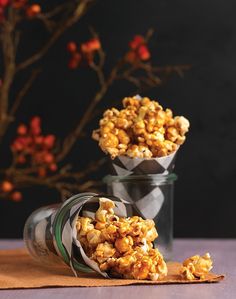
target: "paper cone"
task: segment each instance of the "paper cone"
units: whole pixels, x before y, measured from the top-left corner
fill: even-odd
[[[48,260],[54,261],[58,262],[58,258],[70,266],[76,277],[77,275],[77,271],[88,272],[94,270],[105,277],[110,277],[106,272],[102,272],[96,262],[89,259],[89,258],[85,253],[77,237],[76,222],[78,215],[84,216],[95,217],[95,213],[99,207],[99,198],[104,197],[93,193],[82,193],[74,196],[65,201],[59,209],[46,218],[41,220],[35,227],[32,235],[34,235],[33,245],[34,257],[38,259],[42,263],[48,264]],[[133,215],[132,204],[114,196],[103,196],[114,201],[116,207],[114,208],[115,214],[121,217],[129,217]],[[28,251],[32,254],[32,250]]]
[[[108,193],[124,199],[131,202],[136,212],[146,219],[153,219],[159,230],[159,237],[157,241],[159,245],[163,243],[163,248],[167,247],[166,240],[171,240],[171,236],[167,235],[169,233],[166,229],[166,221],[170,227],[168,231],[172,231],[172,221],[170,215],[172,215],[172,203],[167,203],[171,200],[170,195],[170,189],[169,182],[176,180],[176,176],[172,173],[174,168],[177,151],[167,156],[147,159],[141,158],[132,158],[125,156],[120,156],[114,159],[111,164],[112,176],[107,178],[108,188]],[[170,253],[166,248],[163,252],[165,257],[169,257]],[[171,241],[167,241],[170,243],[168,247],[171,247]]]
[[[111,174],[114,175],[124,176],[129,175],[138,174],[136,175],[149,174],[167,174],[172,172],[174,168],[177,151],[167,156],[154,158],[131,158],[127,156],[119,156],[112,160],[111,166]]]

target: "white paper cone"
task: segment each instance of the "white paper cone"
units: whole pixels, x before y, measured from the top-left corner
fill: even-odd
[[[122,176],[136,174],[136,175],[147,174],[167,174],[172,172],[174,168],[177,151],[167,156],[154,158],[131,158],[127,156],[119,156],[112,160],[112,174]]]

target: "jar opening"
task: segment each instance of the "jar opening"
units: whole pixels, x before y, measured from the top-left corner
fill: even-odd
[[[107,184],[109,184],[115,182],[123,182],[142,181],[157,182],[161,184],[162,183],[171,183],[177,180],[177,176],[175,173],[172,173],[168,174],[146,174],[136,175],[138,174],[132,175],[121,176],[117,175],[108,175],[103,178],[103,181]]]

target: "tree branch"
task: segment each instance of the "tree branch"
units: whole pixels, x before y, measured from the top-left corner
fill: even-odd
[[[82,131],[87,124],[90,120],[93,115],[94,110],[97,105],[103,98],[107,92],[111,84],[117,79],[118,75],[117,76],[118,71],[122,65],[123,63],[123,59],[122,59],[118,61],[118,62],[115,66],[110,73],[110,74],[106,80],[102,69],[102,65],[98,64],[94,70],[96,71],[100,84],[100,88],[87,108],[87,109],[80,120],[77,126],[65,139],[63,143],[61,151],[59,153],[56,158],[57,162],[59,162],[65,158],[65,157],[70,151],[75,143],[82,132]]]
[[[24,61],[20,63],[16,66],[16,71],[19,72],[19,71],[24,69],[33,64],[43,57],[47,52],[50,48],[66,30],[74,24],[83,16],[87,9],[89,4],[95,0],[81,0],[79,4],[78,4],[71,17],[68,18],[62,22],[52,34],[48,41],[45,44],[40,50]]]
[[[14,102],[10,110],[9,115],[11,119],[13,118],[16,112],[20,105],[22,100],[27,93],[31,87],[33,83],[41,71],[40,69],[37,69],[32,71],[30,76],[26,83],[25,84],[16,97]]]
[[[12,83],[14,79],[15,71],[15,65],[16,47],[15,49],[16,43],[14,34],[16,23],[16,18],[15,11],[11,8],[9,8],[8,15],[8,19],[2,24],[1,33],[2,48],[4,64],[4,72],[3,76],[2,85],[0,89],[0,143],[5,131],[5,127],[8,122],[8,113],[9,91]]]

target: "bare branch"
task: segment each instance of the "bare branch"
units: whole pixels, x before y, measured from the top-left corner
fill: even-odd
[[[91,2],[94,2],[94,0],[81,0],[74,11],[73,12],[72,16],[68,18],[59,24],[54,32],[49,39],[39,51],[38,51],[29,58],[22,62],[16,66],[16,70],[17,72],[26,68],[36,62],[44,56],[50,48],[66,30],[74,24],[83,16]]]
[[[97,105],[103,98],[107,92],[111,84],[117,79],[118,75],[118,71],[122,65],[123,63],[123,59],[122,59],[118,61],[118,62],[115,66],[110,73],[110,74],[106,80],[101,67],[99,63],[97,66],[100,70],[97,72],[101,72],[104,79],[99,83],[103,83],[98,91],[95,95],[87,109],[80,120],[77,126],[65,139],[63,143],[61,151],[59,153],[56,158],[57,162],[61,161],[70,151],[85,127],[90,120],[93,115],[94,110]]]
[[[150,28],[147,32],[145,36],[145,40],[147,44],[151,38],[152,37],[154,33],[154,29],[152,28]]]
[[[25,84],[16,97],[14,102],[10,110],[9,114],[10,118],[13,118],[16,112],[20,105],[22,100],[27,93],[31,87],[36,78],[39,74],[42,71],[39,69],[35,70],[33,70],[29,78]]]
[[[1,26],[1,30],[2,50],[4,65],[4,72],[3,76],[2,85],[0,89],[0,142],[5,132],[6,128],[9,121],[8,115],[9,93],[10,88],[14,79],[15,71],[16,41],[14,34],[17,18],[16,20],[16,15],[13,9],[9,7],[8,14],[8,18]]]

